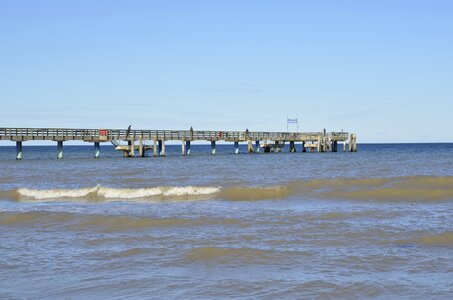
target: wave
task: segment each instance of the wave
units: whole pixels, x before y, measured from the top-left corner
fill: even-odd
[[[250,201],[270,199],[282,199],[288,197],[291,193],[290,189],[285,186],[278,186],[276,187],[265,187],[261,188],[253,187],[249,188],[245,187],[223,189],[219,195],[221,199],[236,201]]]
[[[411,239],[407,240],[402,240],[397,243],[401,244],[413,244],[423,246],[446,246],[450,247],[453,246],[453,231],[448,231],[439,234],[429,235]]]
[[[55,189],[43,190],[24,188],[20,188],[16,190],[19,195],[28,198],[39,200],[51,199],[58,198],[76,198],[85,197],[94,192],[98,189],[94,188],[70,189]]]
[[[72,220],[74,215],[69,213],[57,213],[35,212],[16,212],[18,213],[10,212],[0,212],[0,225],[5,226],[11,226],[33,224],[47,224],[49,227],[53,224],[69,223]]]
[[[74,189],[51,189],[43,190],[39,189],[21,188],[14,191],[16,195],[15,199],[24,201],[29,200],[51,200],[78,199],[90,201],[116,200],[139,199],[147,199],[182,198],[187,198],[201,196],[208,196],[219,192],[221,188],[215,187],[197,187],[193,186],[179,187],[154,187],[133,189],[129,188],[115,188],[96,186],[98,187]]]
[[[275,200],[293,197],[297,199],[335,199],[384,201],[393,202],[397,201],[410,202],[424,202],[447,201],[453,200],[453,177],[410,176],[410,177],[378,178],[340,178],[293,181],[283,185],[275,186],[230,187],[212,186],[165,186],[134,188],[117,188],[100,186],[83,188],[67,189],[43,189],[21,188],[10,191],[0,191],[0,198],[21,201],[91,201],[95,202],[112,201],[132,201],[195,200],[220,199],[234,201]]]
[[[210,261],[218,263],[225,263],[254,264],[267,261],[272,260],[275,255],[273,251],[269,250],[264,250],[251,248],[247,248],[211,247],[201,247],[197,248],[194,248],[188,251],[185,255],[185,261],[190,262],[208,262]]]
[[[287,197],[289,194],[287,187],[255,187],[233,188],[209,187],[192,186],[174,187],[153,187],[132,189],[130,188],[116,188],[97,186],[98,187],[74,189],[42,189],[20,188],[16,190],[3,193],[4,198],[20,201],[31,201],[35,200],[42,201],[53,201],[74,200],[94,202],[132,200],[193,200],[216,199],[222,199],[236,201],[245,201],[271,199],[278,199]]]
[[[381,178],[359,178],[361,179],[349,178],[323,179],[306,182],[297,182],[291,184],[297,189],[299,194],[304,193],[312,195],[315,198],[334,199],[386,201],[423,202],[442,201],[453,200],[453,177],[415,176],[409,176],[407,177]]]
[[[85,214],[70,213],[43,211],[35,211],[31,212],[0,212],[0,226],[27,226],[39,224],[40,227],[58,227],[65,226],[70,229],[75,230],[91,230],[95,229],[106,232],[137,230],[152,228],[181,227],[190,227],[212,225],[239,226],[245,222],[241,220],[233,218],[166,218],[139,216],[117,215]]]
[[[313,253],[301,251],[284,251],[272,249],[262,249],[251,247],[233,247],[211,246],[206,246],[202,247],[197,247],[187,250],[182,259],[182,263],[203,263],[201,264],[210,263],[221,264],[235,266],[241,266],[249,264],[257,265],[261,265],[269,263],[282,265],[292,264],[294,259],[310,256],[312,256]]]
[[[114,259],[129,258],[127,257],[142,255],[147,254],[151,252],[151,249],[145,248],[132,248],[130,249],[116,252],[104,254],[105,253],[99,254],[98,253],[97,258],[108,259]]]

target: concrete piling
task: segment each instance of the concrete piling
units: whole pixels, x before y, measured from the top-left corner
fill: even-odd
[[[142,136],[139,136],[139,157],[144,157],[145,155],[144,147],[143,144],[143,140]]]
[[[237,142],[234,142],[235,152],[233,153],[238,154],[239,154],[239,142],[235,141]]]
[[[100,142],[94,142],[94,158],[100,158]]]
[[[16,160],[21,160],[22,158],[22,141],[16,141]]]
[[[124,151],[123,156],[125,157],[129,157],[131,156],[132,142],[133,141],[129,140],[126,142],[128,143],[128,147],[126,151]]]
[[[181,146],[182,156],[185,156],[186,155],[185,142],[183,139],[181,142]]]
[[[211,141],[211,155],[215,155],[216,153],[216,141]]]
[[[322,146],[321,137],[318,137],[317,150],[318,153],[322,151]]]
[[[129,141],[130,149],[129,153],[129,157],[135,157],[135,136],[132,136],[131,140]]]
[[[57,141],[57,157],[58,159],[62,159],[63,157],[63,141]]]
[[[159,140],[159,155],[164,157],[166,156],[165,149],[165,141],[163,140]]]
[[[157,157],[158,155],[157,140],[155,137],[153,140],[153,153],[154,157]]]
[[[305,141],[303,141],[302,144],[302,152],[306,152],[305,143]]]
[[[356,134],[352,133],[350,134],[349,147],[349,151],[352,152],[357,152],[356,138]]]
[[[256,142],[255,140],[255,152],[258,153],[260,152],[260,143],[258,139]]]
[[[253,143],[250,139],[248,142],[248,153],[252,153],[254,152]]]
[[[295,143],[294,141],[290,141],[290,153],[295,153],[296,151]]]
[[[191,141],[186,141],[186,154],[189,155],[190,155],[191,149]]]

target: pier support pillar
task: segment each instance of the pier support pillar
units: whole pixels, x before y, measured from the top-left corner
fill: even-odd
[[[234,142],[235,152],[233,153],[238,154],[239,154],[239,142]]]
[[[254,151],[253,147],[253,143],[250,139],[248,142],[248,153],[253,153]]]
[[[139,138],[139,157],[144,157],[145,155],[143,144],[143,140],[141,136]]]
[[[63,141],[57,141],[57,157],[58,159],[62,159],[63,157]]]
[[[153,153],[154,157],[157,157],[158,155],[157,140],[158,139],[153,139]]]
[[[318,141],[317,148],[318,153],[322,151],[322,144],[321,137],[318,137]]]
[[[343,152],[346,152],[346,141],[343,141]]]
[[[290,151],[291,153],[295,153],[296,151],[295,143],[294,141],[290,141]]]
[[[211,155],[215,155],[216,153],[216,141],[211,141]]]
[[[279,141],[275,141],[275,147],[276,145],[275,150],[276,153],[280,153],[281,152],[281,148],[280,143]]]
[[[22,160],[22,141],[17,141],[16,144],[16,152],[17,152],[16,156],[16,160]]]
[[[191,141],[186,141],[186,154],[189,155],[190,155],[191,149]]]
[[[100,158],[100,142],[94,142],[94,158]]]
[[[355,152],[357,151],[356,140],[356,134],[352,133],[350,135],[349,147],[349,151],[351,152]]]
[[[332,151],[335,152],[339,151],[338,150],[338,141],[333,141]]]
[[[166,153],[165,155],[165,141],[163,140],[159,140],[159,155],[165,157]]]
[[[306,152],[305,143],[305,141],[303,141],[302,144],[302,152]]]
[[[128,142],[127,140],[128,146],[127,151],[124,151],[124,157],[129,157],[131,156],[132,142],[130,139]]]
[[[132,136],[131,140],[129,142],[128,140],[129,147],[130,145],[129,152],[129,157],[135,157],[135,136]]]
[[[255,141],[255,152],[258,153],[260,152],[260,142],[259,141]]]
[[[186,156],[185,142],[183,139],[181,142],[181,146],[182,156]]]

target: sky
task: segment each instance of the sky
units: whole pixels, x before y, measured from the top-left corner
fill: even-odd
[[[382,0],[330,1],[249,1],[245,0],[177,1],[83,1],[20,1],[0,0],[0,127],[125,128],[129,125],[134,129],[176,129],[215,130],[287,131],[286,117],[299,118],[299,131],[345,131],[357,133],[358,142],[451,142],[453,137],[453,1]]]

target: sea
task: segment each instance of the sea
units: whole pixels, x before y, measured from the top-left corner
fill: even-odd
[[[33,142],[25,142],[22,160],[16,161],[15,145],[0,147],[0,299],[394,299],[453,299],[453,144],[358,144],[358,152],[324,153],[302,153],[299,144],[296,153],[289,153],[288,145],[279,153],[246,153],[246,145],[241,145],[241,153],[235,156],[232,144],[217,145],[217,155],[210,155],[210,145],[192,144],[191,155],[182,157],[180,145],[166,145],[167,157],[125,158],[111,146],[101,146],[101,158],[95,160],[93,145],[82,146],[65,143],[63,159],[58,160],[56,146],[33,146]]]

